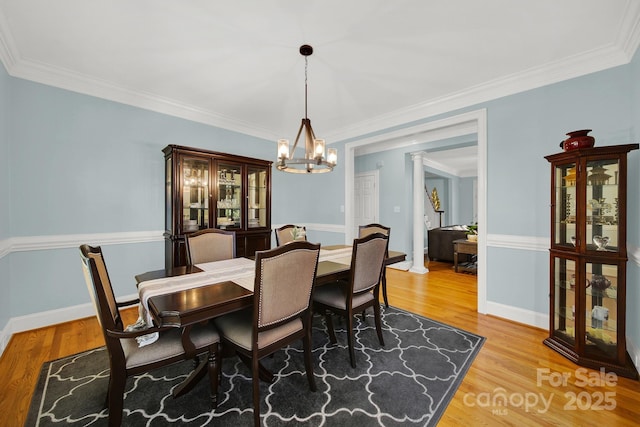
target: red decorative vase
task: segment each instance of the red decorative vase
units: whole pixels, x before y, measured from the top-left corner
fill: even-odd
[[[595,138],[587,134],[592,131],[590,128],[585,130],[581,130],[573,131],[566,134],[570,137],[561,143],[561,147],[566,151],[583,148],[589,148],[594,146],[595,142]]]

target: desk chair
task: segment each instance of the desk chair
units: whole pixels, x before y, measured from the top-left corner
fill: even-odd
[[[189,333],[194,349],[191,356],[187,355],[182,343],[182,328],[164,327],[165,328],[154,327],[133,332],[125,332],[119,308],[139,303],[138,299],[120,303],[116,301],[102,253],[101,248],[82,244],[80,251],[85,280],[95,307],[98,320],[102,328],[110,363],[110,373],[107,398],[107,405],[109,412],[109,426],[120,426],[122,422],[122,414],[126,379],[130,376],[136,375],[191,358],[203,353],[208,353],[208,369],[212,408],[217,407],[217,397],[219,366],[217,361],[219,337],[218,333],[210,323],[194,326]],[[158,340],[154,343],[139,347],[135,337],[159,332]]]

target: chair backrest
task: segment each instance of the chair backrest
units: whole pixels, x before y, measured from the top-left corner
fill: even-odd
[[[354,239],[351,263],[351,284],[352,293],[359,293],[371,290],[380,282],[388,246],[388,236],[381,233],[374,233],[362,238]]]
[[[256,252],[256,269],[254,289],[254,319],[258,330],[277,326],[303,314],[310,306],[313,286],[316,277],[320,245],[304,241],[296,241],[270,250]]]
[[[387,227],[380,224],[373,223],[371,224],[363,225],[359,226],[359,239],[375,233],[381,233],[389,237],[390,235],[390,227]]]
[[[293,241],[306,241],[306,227],[302,226],[297,226],[292,224],[288,224],[281,227],[275,230],[276,243],[278,247],[279,246],[289,243]]]
[[[235,258],[236,254],[236,243],[235,232],[210,228],[209,229],[201,230],[186,236],[186,241],[187,263],[191,265],[222,260]]]
[[[82,245],[80,248],[83,271],[90,296],[95,307],[98,320],[103,330],[107,344],[111,341],[106,334],[107,329],[115,331],[123,331],[124,327],[110,280],[101,249],[100,247],[92,247],[88,245]]]

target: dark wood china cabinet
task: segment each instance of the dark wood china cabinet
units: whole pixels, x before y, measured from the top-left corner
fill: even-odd
[[[269,249],[271,244],[271,161],[257,159],[176,145],[169,145],[163,149],[165,158],[165,267],[169,268],[186,264],[184,235],[207,228],[217,228],[236,232],[236,256],[252,256],[256,251]]]
[[[626,307],[626,272],[627,254],[626,237],[627,155],[632,150],[638,149],[638,144],[575,149],[544,157],[551,163],[551,237],[550,260],[550,325],[549,336],[544,343],[579,365],[594,369],[603,369],[626,377],[637,378],[638,374],[627,352],[625,323]],[[631,191],[640,190],[634,186]]]

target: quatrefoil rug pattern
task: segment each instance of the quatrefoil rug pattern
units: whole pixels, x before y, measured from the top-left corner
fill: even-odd
[[[485,340],[480,336],[398,309],[383,307],[383,332],[385,346],[381,347],[378,342],[370,309],[365,322],[357,315],[355,337],[357,369],[350,366],[344,322],[335,321],[338,345],[330,345],[322,316],[314,316],[313,351],[317,391],[310,392],[306,378],[301,344],[288,347],[262,360],[265,367],[275,373],[276,380],[273,384],[261,383],[261,402],[262,423],[266,426],[433,426],[437,423]],[[208,381],[203,381],[187,395],[174,399],[171,395],[172,389],[185,379],[193,366],[192,362],[181,363],[128,379],[124,405],[123,426],[251,426],[253,422],[251,380],[250,371],[236,356],[223,359],[218,409],[210,411],[208,395]],[[44,364],[31,406],[26,426],[107,426],[105,403],[109,369],[107,351],[104,347]]]

